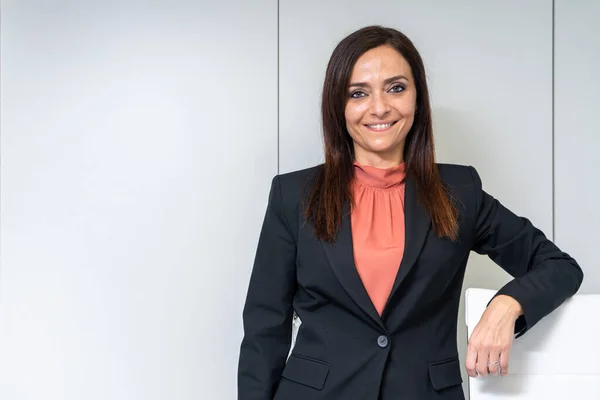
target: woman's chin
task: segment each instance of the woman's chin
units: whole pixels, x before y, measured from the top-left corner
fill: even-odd
[[[395,153],[400,151],[401,147],[400,145],[395,145],[387,143],[383,143],[379,144],[373,144],[369,149],[370,152],[378,154],[390,154]]]

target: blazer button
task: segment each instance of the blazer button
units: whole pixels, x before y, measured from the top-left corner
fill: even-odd
[[[388,346],[389,341],[387,337],[388,336],[382,335],[380,337],[379,335],[377,342],[379,347],[384,348]]]

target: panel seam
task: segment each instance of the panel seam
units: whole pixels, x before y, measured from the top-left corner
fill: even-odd
[[[555,138],[555,0],[552,0],[552,22],[551,29],[552,43],[551,52],[552,56],[551,65],[551,104],[551,149],[552,183],[552,240],[556,242],[556,187],[555,164],[556,155]]]
[[[280,47],[280,2],[281,1],[277,0],[277,50],[276,54],[277,60],[277,84],[276,82],[277,90],[276,88],[277,108],[276,116],[277,124],[277,155],[276,159],[277,167],[277,174],[280,174],[280,53],[279,55]]]

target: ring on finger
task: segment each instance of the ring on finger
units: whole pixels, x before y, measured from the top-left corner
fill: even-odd
[[[496,373],[496,374],[498,377],[501,373],[500,366],[500,362],[498,359],[497,361],[491,362],[492,361],[488,362],[489,367],[490,366],[496,366],[498,367]]]

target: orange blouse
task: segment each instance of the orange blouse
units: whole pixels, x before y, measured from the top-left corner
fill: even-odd
[[[405,164],[395,167],[384,169],[361,165],[354,162],[354,204],[351,215],[351,222],[355,264],[364,286],[380,316],[388,299],[403,256],[405,241],[404,210],[405,178]]]

